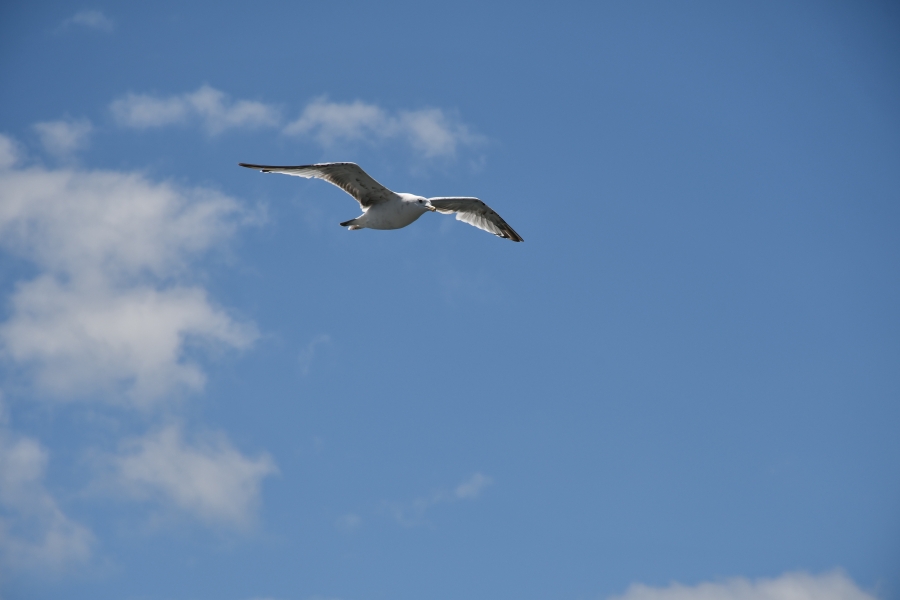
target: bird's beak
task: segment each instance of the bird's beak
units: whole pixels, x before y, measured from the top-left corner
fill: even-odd
[[[425,207],[428,208],[426,209],[432,212],[435,212],[436,210],[437,209],[433,206],[429,205]]]

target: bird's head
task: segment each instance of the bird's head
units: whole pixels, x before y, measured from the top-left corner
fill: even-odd
[[[432,206],[429,200],[424,198],[417,198],[416,203],[426,209],[426,210],[434,212],[437,209],[433,206]]]

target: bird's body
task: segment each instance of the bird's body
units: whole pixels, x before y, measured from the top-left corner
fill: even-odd
[[[395,193],[393,197],[364,209],[363,215],[351,221],[347,222],[350,229],[358,229],[365,228],[387,230],[403,228],[415,221],[429,210],[422,202],[425,198],[405,193]]]
[[[255,169],[268,173],[279,173],[309,178],[323,179],[339,187],[356,199],[363,211],[363,215],[340,224],[352,230],[367,228],[385,230],[398,229],[408,226],[428,211],[445,214],[456,214],[457,219],[506,239],[518,242],[523,240],[499,215],[478,198],[452,197],[427,198],[413,194],[393,192],[380,184],[354,163],[326,163],[296,166],[270,166],[239,163],[243,167]]]

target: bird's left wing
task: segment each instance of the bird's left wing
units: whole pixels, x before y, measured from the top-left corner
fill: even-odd
[[[482,201],[477,198],[440,197],[429,199],[430,204],[439,212],[446,214],[456,213],[456,219],[464,222],[503,238],[509,239],[515,242],[522,242],[523,238],[517,233],[493,210]]]
[[[388,199],[395,194],[376,181],[355,163],[346,162],[344,163],[325,163],[296,166],[273,166],[239,163],[239,166],[259,170],[265,173],[279,173],[307,178],[315,178],[322,179],[339,187],[355,198],[363,209]]]

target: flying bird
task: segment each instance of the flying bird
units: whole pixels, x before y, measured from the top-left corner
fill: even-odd
[[[307,178],[322,179],[337,186],[355,198],[364,212],[358,217],[339,224],[352,231],[365,228],[386,230],[402,228],[412,223],[428,211],[446,214],[456,214],[456,219],[503,238],[518,242],[524,241],[498,214],[478,198],[468,197],[442,197],[426,198],[407,193],[396,193],[381,185],[355,163],[343,162],[295,166],[273,166],[238,163],[243,167],[259,170],[264,173],[279,173]]]

